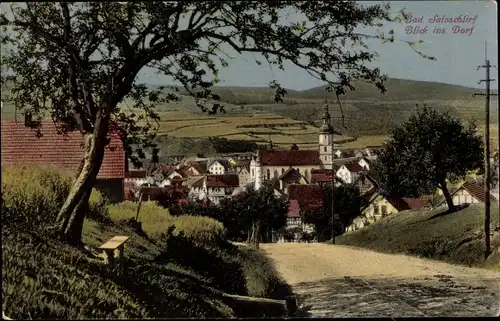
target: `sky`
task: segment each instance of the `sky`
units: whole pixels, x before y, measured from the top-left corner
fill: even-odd
[[[492,1],[485,0],[479,1],[463,1],[390,1],[392,9],[396,12],[402,9],[418,18],[422,17],[423,23],[406,23],[387,25],[384,29],[393,29],[396,37],[396,41],[390,44],[381,44],[374,41],[370,48],[378,52],[380,57],[373,64],[390,77],[426,81],[433,81],[460,85],[477,88],[483,88],[484,84],[478,85],[478,80],[485,78],[485,69],[476,70],[478,65],[484,65],[485,59],[485,42],[487,42],[487,53],[492,65],[497,66],[498,58],[496,4]],[[313,78],[299,68],[290,66],[283,71],[272,69],[266,63],[259,66],[254,62],[254,57],[250,54],[234,57],[227,68],[220,72],[221,86],[235,86],[266,87],[271,80],[276,80],[285,88],[301,90],[323,85],[320,81]],[[429,19],[436,16],[454,18],[462,16],[477,17],[474,23],[429,23]],[[139,77],[139,81],[154,84],[171,83],[168,79],[156,75],[146,70]],[[407,44],[398,40],[425,41],[418,49],[437,59],[434,61],[426,60],[417,55]],[[411,26],[423,27],[428,26],[427,34],[406,34],[406,27]],[[456,24],[465,29],[473,27],[472,31],[465,34],[454,34],[452,29]],[[434,28],[446,28],[445,34],[433,34]],[[495,89],[499,87],[496,82],[492,82],[491,87]],[[492,69],[491,74],[496,75],[498,70]],[[377,1],[362,1],[368,3],[377,3]]]
[[[394,30],[396,42],[383,45],[377,41],[370,41],[370,49],[378,52],[379,56],[370,67],[377,67],[390,77],[416,80],[440,82],[484,89],[484,84],[478,84],[479,79],[485,79],[485,69],[476,70],[478,65],[483,65],[485,61],[485,42],[487,42],[487,55],[493,65],[498,66],[498,57],[496,3],[491,0],[472,1],[468,0],[454,1],[389,1],[395,14],[402,9],[423,22],[392,24],[384,25],[384,31]],[[303,90],[323,85],[320,81],[312,77],[306,72],[290,64],[286,65],[285,72],[264,63],[260,66],[255,63],[256,54],[239,55],[234,53],[234,58],[229,61],[229,66],[220,71],[221,86],[267,87],[271,81],[275,80],[285,88]],[[138,82],[153,84],[173,84],[171,80],[146,68],[138,76]],[[475,17],[474,21],[459,23],[432,23],[436,16],[440,18]],[[429,56],[435,57],[435,61],[424,59],[414,52],[404,41],[420,41],[424,42],[417,48]],[[427,34],[407,34],[407,27],[422,30],[427,26]],[[455,25],[468,31],[463,34],[454,34],[453,29]],[[445,34],[434,33],[435,28],[445,28]],[[497,78],[498,69],[491,69],[492,78]],[[368,5],[382,2],[376,1],[361,1]],[[296,21],[298,17],[290,14],[287,19]],[[492,89],[498,89],[497,81],[491,83]],[[1,3],[0,8],[4,7],[7,3]]]

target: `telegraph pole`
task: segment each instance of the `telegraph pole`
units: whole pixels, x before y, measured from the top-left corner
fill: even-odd
[[[335,180],[334,159],[334,131],[332,126],[331,143],[331,196],[331,219],[332,223],[331,224],[332,244],[335,244],[335,231],[334,227],[335,225],[334,204],[334,188]],[[328,99],[325,99],[325,113],[327,112],[329,108],[328,103]]]
[[[335,244],[335,227],[334,229],[335,224],[334,205],[334,192],[335,178],[334,161],[334,157],[335,153],[334,148],[334,137],[335,133],[332,125],[331,146],[331,178],[331,183],[332,187],[331,192],[331,197],[332,227],[332,244]]]
[[[490,70],[491,66],[489,61],[486,56],[486,43],[485,46],[485,65],[479,66],[477,70],[484,67],[486,70],[486,79],[480,80],[479,83],[486,82],[486,93],[473,94],[473,96],[480,95],[486,97],[485,108],[485,157],[484,161],[485,165],[484,179],[485,195],[485,215],[484,222],[485,244],[485,258],[487,258],[491,251],[490,236],[490,224],[491,220],[490,213],[491,208],[490,185],[491,180],[490,175],[490,96],[492,95],[490,92],[490,83],[496,79],[490,79]]]

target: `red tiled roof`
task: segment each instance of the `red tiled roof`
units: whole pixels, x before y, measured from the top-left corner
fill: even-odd
[[[206,169],[199,163],[197,162],[193,162],[191,165],[192,169],[193,168],[200,174],[206,173]],[[195,174],[194,171],[193,174]]]
[[[171,170],[172,172],[173,167],[172,165],[164,164],[158,164],[155,170],[154,171],[155,174],[159,173],[165,175],[170,174]]]
[[[143,195],[152,195],[150,196],[156,195],[160,193],[167,193],[171,194],[175,192],[179,192],[186,195],[189,191],[186,187],[182,186],[174,185],[175,186],[170,185],[169,186],[161,187],[142,187],[140,190]]]
[[[468,193],[479,201],[483,203],[485,202],[485,193],[484,184],[481,183],[473,180],[469,181],[466,181],[462,186]],[[491,196],[489,197],[493,200],[495,199]]]
[[[206,178],[206,184],[207,188],[219,188],[234,187],[238,187],[239,185],[239,178],[237,174],[227,174],[225,175],[207,175]]]
[[[287,215],[288,218],[295,218],[300,217],[300,208],[297,200],[293,199],[289,201],[289,209]]]
[[[319,157],[319,152],[311,150],[295,150],[275,151],[277,150],[269,151],[263,151],[259,151],[259,156],[261,165],[266,166],[288,166],[321,165],[322,163]]]
[[[428,196],[421,196],[423,197],[413,198],[408,198],[402,197],[404,198],[394,197],[386,197],[387,201],[395,208],[399,211],[408,210],[412,210],[419,209],[432,206],[431,202],[431,198]]]
[[[77,175],[82,167],[85,150],[84,143],[84,136],[78,131],[70,132],[64,135],[58,133],[53,121],[43,121],[40,131],[42,136],[36,138],[36,130],[25,126],[23,122],[17,122],[13,120],[2,120],[1,125],[1,148],[2,164],[9,165],[30,165],[43,164],[55,166],[59,168],[71,171]],[[118,135],[110,135],[110,142],[106,147],[103,162],[97,177],[101,179],[122,178],[125,176],[125,152],[121,141]]]
[[[332,177],[333,176],[335,176],[335,171],[332,176],[332,172],[332,170],[330,169],[312,169],[311,172],[311,183],[326,182],[330,182],[332,181]]]
[[[343,165],[351,172],[360,172],[364,170],[364,168],[357,163],[350,163]]]
[[[321,188],[319,185],[311,184],[292,184],[287,187],[288,194],[288,198],[291,199],[297,200],[301,210],[309,210],[314,208],[323,207],[323,193]]]

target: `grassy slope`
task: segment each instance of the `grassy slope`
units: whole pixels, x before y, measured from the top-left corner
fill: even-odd
[[[387,217],[360,230],[345,234],[336,238],[336,244],[355,246],[388,253],[400,253],[440,260],[452,263],[476,266],[498,267],[500,263],[500,254],[498,250],[500,243],[500,236],[495,232],[492,242],[492,248],[496,249],[488,260],[484,262],[484,213],[482,205],[472,205],[455,213],[438,216],[446,210],[440,209],[429,211],[414,211],[404,212]],[[498,208],[497,204],[492,204],[492,228],[498,226]]]
[[[214,269],[209,273],[204,273],[203,268],[191,269],[189,265],[191,261],[180,263],[171,262],[158,264],[153,262],[163,249],[157,244],[123,224],[109,223],[104,224],[91,220],[86,220],[84,228],[84,242],[90,245],[98,246],[114,235],[127,235],[132,238],[126,243],[125,254],[129,274],[120,276],[96,260],[85,258],[82,253],[60,243],[26,233],[2,233],[3,267],[2,271],[3,285],[3,309],[9,317],[17,319],[53,317],[73,319],[84,318],[206,317],[227,317],[235,314],[210,288],[220,289],[218,284],[224,277],[224,270],[217,271],[222,276],[214,275]],[[281,284],[273,267],[264,255],[256,250],[230,247],[217,250],[217,259],[237,258],[246,280],[246,295],[274,297],[274,289]],[[231,260],[221,264],[230,264]]]

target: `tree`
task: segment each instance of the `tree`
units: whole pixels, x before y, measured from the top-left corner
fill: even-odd
[[[360,215],[361,202],[361,198],[359,190],[356,186],[347,184],[336,186],[326,185],[322,187],[323,193],[323,205],[322,207],[302,212],[301,217],[304,223],[314,225],[316,234],[323,240],[331,238],[332,222],[332,192],[333,196],[334,212],[336,216],[334,222],[334,231],[335,235],[343,234],[348,226],[352,223],[354,219]]]
[[[286,223],[286,215],[288,211],[288,201],[284,198],[275,196],[273,187],[269,182],[265,182],[259,190],[248,187],[245,196],[237,199],[228,199],[221,202],[220,207],[220,220],[228,230],[230,235],[240,237],[246,233],[248,242],[257,246],[261,239],[269,240],[272,232],[281,229]]]
[[[63,132],[78,129],[85,135],[86,149],[84,165],[72,189],[57,218],[57,228],[63,238],[75,245],[81,244],[81,232],[91,190],[103,160],[104,150],[111,132],[120,136],[130,157],[138,161],[143,156],[142,149],[150,147],[160,118],[153,108],[159,103],[178,100],[178,94],[164,91],[164,87],[152,88],[136,82],[138,74],[147,67],[152,68],[181,84],[187,94],[193,96],[201,109],[213,113],[224,110],[210,89],[218,80],[219,69],[227,66],[228,52],[260,54],[268,64],[283,69],[290,63],[327,83],[329,89],[340,95],[347,89],[353,90],[352,81],[359,79],[373,84],[383,91],[385,78],[377,68],[369,68],[369,63],[376,57],[376,53],[367,49],[366,39],[378,39],[383,42],[394,41],[393,31],[386,35],[377,29],[386,21],[399,21],[405,17],[404,12],[392,17],[389,5],[367,5],[354,2],[312,1],[220,1],[214,2],[176,1],[152,2],[32,2],[10,4],[10,12],[1,12],[2,82],[9,81],[12,88],[12,101],[22,111],[38,116],[47,111]],[[270,86],[276,90],[276,100],[280,101],[287,91],[273,81]],[[363,34],[357,31],[361,27],[374,27],[374,34]],[[292,22],[281,17],[295,13],[298,21]],[[123,107],[127,102],[131,104],[129,112]],[[262,64],[261,58],[256,58],[256,64]],[[141,109],[140,115],[131,111]]]
[[[441,189],[446,200],[450,213],[456,210],[451,196],[447,187],[448,180],[453,182],[466,176],[468,172],[482,168],[483,154],[483,145],[482,138],[477,133],[475,123],[466,126],[457,118],[450,116],[447,112],[441,113],[424,105],[424,108],[404,123],[393,130],[385,150],[380,154],[374,169],[382,194],[389,196],[416,197],[423,195],[434,194],[437,188]]]

